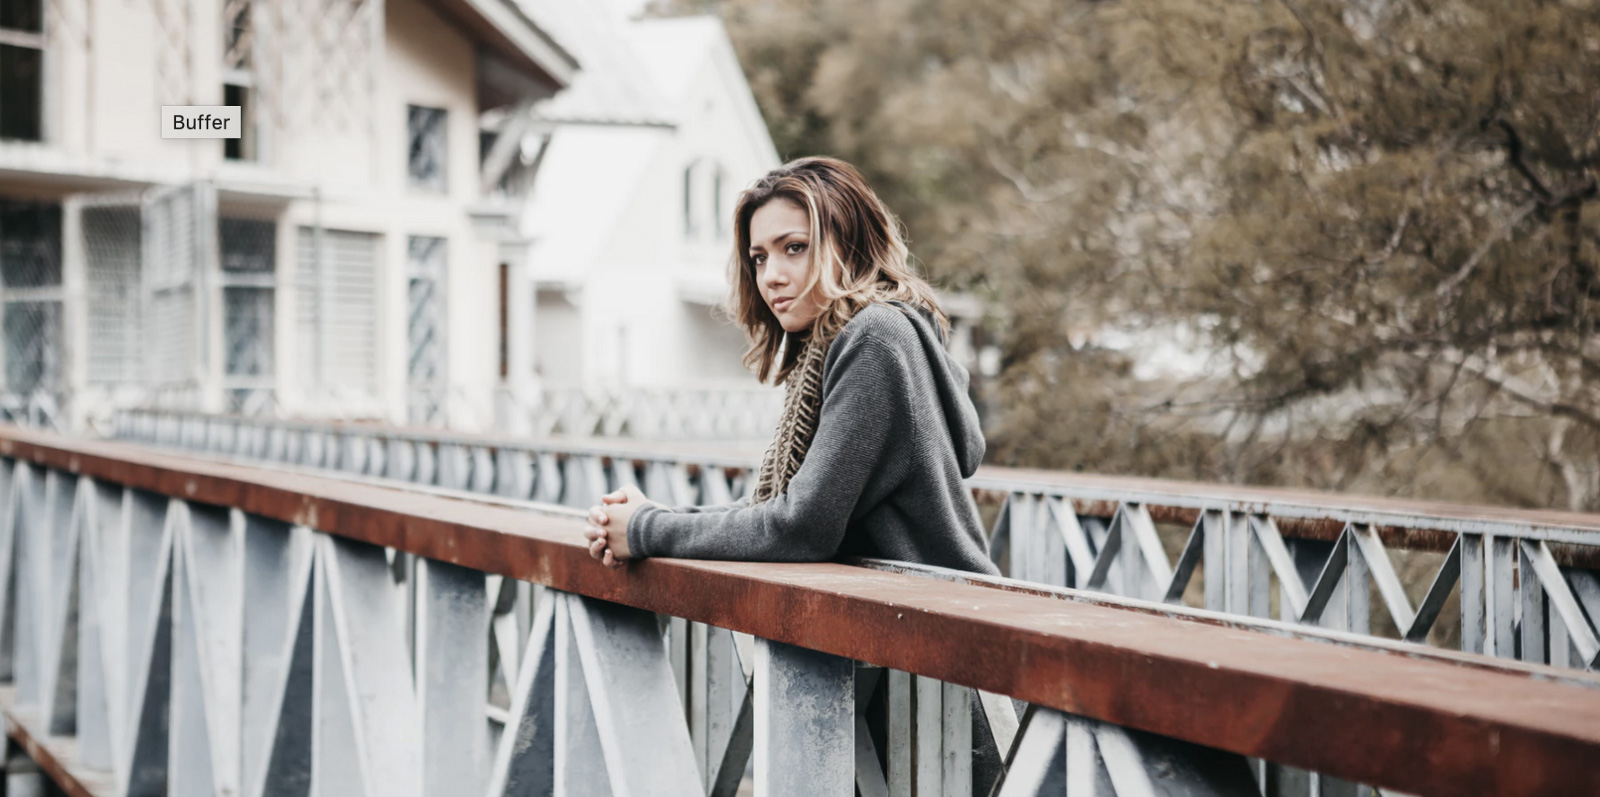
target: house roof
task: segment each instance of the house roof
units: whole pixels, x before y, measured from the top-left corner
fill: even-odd
[[[534,106],[534,119],[551,122],[615,124],[671,125],[673,121],[653,74],[640,59],[628,31],[639,23],[626,19],[625,12],[602,0],[594,2],[573,2],[569,0],[523,0],[577,55],[583,66],[569,87]]]
[[[541,25],[542,19],[536,22],[516,0],[427,0],[440,12],[467,32],[482,49],[543,86],[546,91],[555,91],[570,84],[578,68],[578,60]]]
[[[750,147],[775,167],[780,161],[769,131],[745,76],[732,42],[720,20],[712,16],[638,19],[628,30],[639,58],[646,66],[660,91],[660,95],[670,109],[684,109],[698,80],[708,67],[723,81],[724,98],[732,104],[742,133]]]
[[[626,30],[627,38],[668,107],[676,107],[685,99],[699,70],[703,69],[713,50],[726,36],[722,23],[713,16],[689,16],[681,17],[636,19]]]
[[[542,279],[565,279],[563,275],[580,274],[600,256],[602,247],[615,236],[640,181],[662,147],[682,132],[679,126],[691,111],[690,94],[711,66],[725,83],[717,90],[735,92],[732,101],[746,121],[740,127],[757,152],[775,162],[771,141],[740,71],[722,22],[714,17],[696,17],[631,19],[604,0],[575,3],[564,0],[526,0],[538,13],[547,4],[558,7],[548,19],[560,40],[570,42],[584,67],[570,88],[533,106],[532,115],[549,139],[530,187],[523,232],[533,240],[530,252],[532,271]]]

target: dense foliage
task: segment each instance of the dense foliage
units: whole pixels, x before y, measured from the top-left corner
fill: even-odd
[[[1006,0],[725,0],[704,4],[724,17],[783,156],[830,153],[858,163],[907,222],[914,249],[940,283],[986,297],[1003,350],[1002,371],[986,385],[995,460],[1006,463],[1600,509],[1600,209],[1600,5],[1576,0]]]

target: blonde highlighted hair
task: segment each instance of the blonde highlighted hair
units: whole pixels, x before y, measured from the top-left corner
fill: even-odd
[[[913,268],[900,221],[892,214],[851,164],[827,156],[796,159],[775,169],[742,192],[734,209],[735,249],[731,262],[731,313],[751,342],[743,361],[763,381],[783,382],[794,368],[803,347],[798,339],[785,346],[785,332],[761,294],[750,250],[750,222],[756,210],[772,201],[787,200],[806,210],[810,220],[809,271],[802,295],[810,291],[823,310],[810,329],[796,337],[813,336],[821,342],[831,341],[860,310],[874,303],[897,301],[930,309],[947,335],[949,320],[938,304],[933,289]]]

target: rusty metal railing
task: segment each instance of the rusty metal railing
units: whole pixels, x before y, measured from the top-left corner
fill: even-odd
[[[1375,635],[1558,666],[1593,670],[1600,658],[1600,516],[1079,474],[984,467],[970,483],[979,502],[994,516],[990,548],[1005,573],[1022,580]],[[117,437],[143,442],[581,507],[622,483],[635,482],[654,498],[676,504],[727,502],[744,493],[759,452],[711,445],[548,439],[510,439],[349,423],[317,423],[140,411],[118,416]]]
[[[0,628],[9,629],[0,695],[9,733],[51,779],[73,794],[522,794],[527,793],[730,794],[751,760],[758,794],[971,794],[973,743],[1005,751],[1007,768],[998,794],[1236,794],[1316,781],[1319,793],[1359,793],[1375,787],[1433,794],[1593,793],[1600,788],[1600,678],[1585,673],[1396,643],[1310,627],[883,562],[809,565],[648,560],[618,571],[597,566],[583,545],[579,512],[514,500],[223,462],[126,445],[0,426]],[[883,681],[882,733],[867,729],[868,695]],[[1029,703],[1021,718],[1005,695]]]

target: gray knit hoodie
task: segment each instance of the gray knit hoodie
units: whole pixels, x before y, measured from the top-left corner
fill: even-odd
[[[876,557],[996,575],[970,493],[962,482],[976,471],[986,447],[968,391],[968,374],[944,349],[942,338],[928,311],[897,303],[864,308],[844,328],[828,349],[823,371],[821,415],[808,453],[784,494],[752,506],[745,500],[718,507],[643,507],[633,514],[626,530],[631,556],[760,561],[824,561],[843,555]]]

